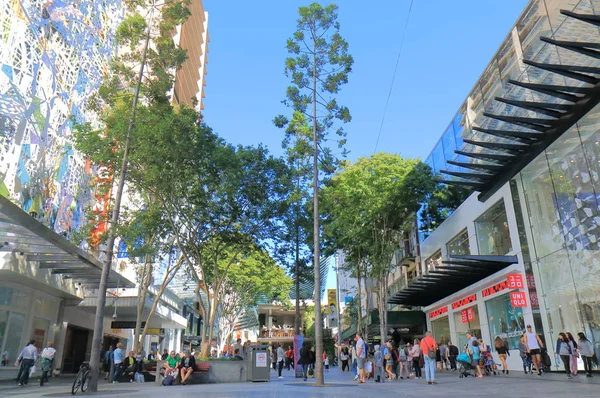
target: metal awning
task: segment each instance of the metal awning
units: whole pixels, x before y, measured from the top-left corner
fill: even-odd
[[[529,67],[523,77],[527,81],[507,80],[509,86],[504,97],[495,97],[494,112],[483,112],[485,118],[482,126],[471,126],[481,140],[464,139],[464,147],[454,152],[464,159],[471,158],[465,162],[447,161],[455,170],[439,170],[451,178],[440,182],[464,187],[472,191],[480,192],[478,199],[483,202],[490,197],[600,102],[600,42],[560,40],[556,36],[577,39],[598,36],[598,32],[586,35],[576,33],[590,24],[595,28],[600,27],[600,16],[584,14],[561,10],[561,14],[567,17],[554,38],[539,37],[545,44],[536,56],[540,62],[533,60],[522,60]],[[556,59],[557,52],[568,52],[570,56]]]
[[[95,288],[99,285],[102,267],[100,262],[76,246],[29,215],[7,198],[0,196],[0,252],[22,253],[27,260],[39,263],[39,268],[47,270],[52,274],[63,275],[63,279],[69,279],[76,283],[80,283],[83,287]],[[125,287],[135,287],[133,283],[121,276],[116,271],[111,270],[108,283],[108,288]]]
[[[518,261],[517,256],[464,255],[466,256],[451,256],[449,260],[443,261],[441,265],[423,275],[416,278],[406,286],[398,291],[388,300],[388,304],[411,306],[427,306],[436,302],[478,282],[511,265]]]

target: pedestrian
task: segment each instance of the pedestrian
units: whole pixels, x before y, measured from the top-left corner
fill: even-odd
[[[272,367],[274,371],[277,371],[277,344],[276,346],[275,344],[271,346],[271,361]]]
[[[531,359],[530,354],[527,353],[527,349],[525,344],[524,344],[523,340],[525,336],[525,332],[524,331],[522,337],[519,341],[519,353],[523,363],[523,369],[525,374],[531,374],[532,372],[531,367],[532,369],[532,363]]]
[[[583,332],[578,333],[579,340],[578,344],[579,350],[584,366],[586,377],[592,377],[592,368],[593,360],[595,355],[594,348],[591,342],[588,340]]]
[[[110,373],[110,366],[111,366],[114,347],[110,345],[108,350],[104,353],[103,361],[104,379],[105,380],[107,380]]]
[[[557,340],[556,349],[556,355],[560,357],[563,363],[568,379],[572,379],[572,372],[570,368],[571,364],[571,357],[573,356],[574,348],[573,344],[565,333],[561,332]]]
[[[239,354],[237,354],[243,358],[245,358],[244,353],[243,346],[241,342],[243,340],[240,338],[239,337],[236,341],[236,342],[233,347],[234,347],[234,353],[237,348]]]
[[[566,332],[566,335],[569,340],[572,344],[574,348],[573,349],[573,353],[570,358],[570,367],[572,376],[577,376],[578,368],[578,359],[580,355],[579,352],[579,348],[577,343],[573,336],[570,332]]]
[[[494,341],[494,346],[499,356],[500,360],[502,364],[502,373],[509,374],[509,371],[506,360],[510,353],[506,341],[501,338],[501,337],[497,335]]]
[[[329,359],[327,354],[325,353],[327,352],[323,352],[322,358],[324,369],[327,372],[329,372]]]
[[[5,350],[6,351],[2,352],[1,361],[1,366],[7,366],[9,362],[9,358],[10,354],[9,351]]]
[[[397,378],[403,379],[404,370],[406,373],[406,378],[409,379],[410,373],[410,369],[408,357],[408,350],[406,346],[402,347],[402,346],[397,349],[398,359],[398,367]]]
[[[420,341],[418,338],[413,340],[413,345],[410,352],[411,353],[413,370],[414,370],[414,374],[416,379],[421,379],[422,375],[420,361],[421,350],[420,347]]]
[[[351,345],[352,347],[351,351],[352,369],[353,373],[355,374],[354,381],[357,381],[359,378],[359,372],[357,364],[357,358],[356,343],[355,341],[351,341]]]
[[[539,336],[532,329],[531,325],[527,325],[527,330],[522,338],[523,343],[526,347],[527,353],[530,354],[532,360],[538,373],[538,377],[542,375],[542,371],[543,365],[541,357],[541,350],[544,346]]]
[[[477,338],[471,334],[473,333],[469,331],[467,333],[466,331],[467,345],[467,346],[469,350],[472,346],[473,342],[477,340]]]
[[[407,355],[407,368],[409,375],[407,378],[408,380],[411,376],[415,378],[413,363],[412,351],[412,347],[410,343],[406,343],[404,350]]]
[[[48,382],[48,376],[49,372],[51,372],[53,360],[55,355],[56,351],[53,346],[53,342],[48,342],[46,347],[42,350],[41,357],[41,366],[42,374],[40,380],[40,386],[43,386],[45,382]]]
[[[384,377],[383,362],[384,358],[379,345],[375,345],[374,348],[375,349],[374,356],[374,363],[375,369],[374,378],[375,382],[384,382],[385,376]]]
[[[286,368],[287,370],[294,369],[294,352],[291,346],[288,346],[288,350],[286,352]]]
[[[191,375],[197,368],[195,361],[195,358],[191,355],[190,351],[186,351],[184,355],[185,355],[181,360],[179,364],[179,372],[181,376],[181,384],[186,385],[187,380]]]
[[[341,370],[342,372],[349,371],[348,361],[349,359],[349,354],[348,347],[343,347],[341,350],[340,354],[341,366]]]
[[[113,384],[119,383],[118,382],[118,376],[120,375],[121,367],[124,357],[124,355],[122,349],[122,343],[117,343],[116,348],[113,352],[113,367],[114,365],[113,374]]]
[[[35,340],[30,340],[27,345],[23,349],[17,358],[17,360],[13,366],[19,366],[19,370],[17,378],[17,382],[19,386],[27,385],[28,383],[31,368],[34,364],[37,359],[37,349],[35,346]]]
[[[423,355],[425,364],[425,376],[427,384],[437,384],[435,377],[437,359],[436,354],[437,349],[438,345],[432,335],[432,331],[427,331],[426,336],[422,339],[420,343],[421,351]]]
[[[366,383],[366,375],[364,367],[367,356],[367,347],[359,332],[355,336],[357,359],[357,364],[359,380],[359,383]]]
[[[477,378],[483,378],[483,377],[480,364],[481,353],[479,345],[479,343],[476,339],[471,342],[471,345],[468,352],[468,353],[472,358],[472,364],[476,369],[477,374]]]
[[[305,382],[307,379],[307,372],[309,368],[310,362],[310,354],[311,350],[310,343],[305,341],[300,351],[300,359],[298,360],[298,364],[302,366],[302,367],[303,378]]]
[[[458,346],[457,348],[452,342],[448,342],[448,357],[450,364],[451,370],[456,372],[457,368],[457,364],[456,359],[459,354]]]
[[[400,363],[399,350],[397,345],[393,344],[392,347],[391,353],[392,359],[392,372],[397,376],[394,378],[398,379],[400,376]]]
[[[396,376],[392,371],[392,366],[393,362],[392,357],[392,345],[390,341],[388,341],[384,347],[382,352],[384,361],[384,367],[386,375],[389,380],[394,380]]]
[[[281,344],[278,344],[276,351],[276,355],[278,374],[278,379],[283,379],[282,372],[284,366],[284,362],[286,357],[285,352]]]
[[[438,361],[439,369],[440,371],[447,370],[448,370],[448,347],[446,344],[445,338],[442,338],[438,348],[439,354],[439,363]],[[436,354],[437,356],[437,351]]]

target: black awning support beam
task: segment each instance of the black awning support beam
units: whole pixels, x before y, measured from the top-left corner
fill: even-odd
[[[463,150],[455,150],[455,153],[461,155],[477,159],[489,161],[496,162],[502,165],[512,162],[516,158],[514,155],[504,154],[475,153],[462,151]]]
[[[483,183],[466,181],[450,180],[446,180],[436,179],[436,182],[444,184],[461,186],[468,187],[474,190],[476,190],[480,189],[485,186],[484,185]]]
[[[474,126],[472,129],[479,132],[486,134],[495,136],[515,141],[528,143],[542,139],[544,138],[544,134],[539,132],[531,132],[508,130],[500,130],[483,128]]]
[[[600,52],[592,49],[596,48],[600,48],[600,43],[574,42],[576,41],[565,41],[552,39],[548,37],[540,37],[541,41],[564,48],[568,50],[582,54],[593,58],[600,59]]]
[[[468,169],[483,171],[494,172],[500,171],[502,168],[502,166],[493,164],[486,164],[470,163],[458,162],[450,160],[448,160],[447,163],[456,166]]]
[[[552,64],[540,63],[533,61],[524,59],[522,63],[532,66],[558,74],[593,85],[598,84],[599,79],[593,76],[582,73],[575,71],[577,68],[577,66],[565,65]],[[592,72],[595,73],[600,73],[600,72]]]
[[[527,101],[508,99],[501,97],[495,97],[496,101],[520,108],[529,110],[555,118],[560,118],[564,113],[546,106],[544,105],[551,105],[548,103],[539,103],[532,101]],[[561,104],[559,105],[565,105],[565,110],[567,112],[569,105]]]
[[[568,101],[573,103],[577,102],[584,97],[571,94],[568,92],[575,92],[567,89],[574,89],[574,87],[565,86],[561,86],[542,84],[538,84],[522,82],[513,79],[509,79],[508,83],[545,94]]]
[[[505,150],[513,152],[523,152],[529,148],[529,144],[510,144],[494,142],[478,141],[471,140],[467,139],[462,140],[466,143],[477,146],[494,150]]]
[[[561,9],[560,12],[563,15],[577,19],[581,21],[595,25],[600,27],[600,16],[598,15],[584,14],[575,13],[567,10]]]
[[[508,123],[515,125],[524,127],[541,132],[544,132],[554,124],[555,124],[555,119],[530,118],[526,117],[509,116],[493,114],[487,112],[483,112],[483,115],[490,118]]]
[[[457,172],[445,170],[440,170],[440,174],[441,173],[461,178],[469,180],[481,181],[486,182],[484,181],[488,181],[494,176],[491,174],[473,173],[463,172]]]

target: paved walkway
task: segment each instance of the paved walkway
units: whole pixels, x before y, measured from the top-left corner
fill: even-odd
[[[438,385],[428,385],[422,380],[404,380],[382,383],[370,381],[366,384],[358,385],[353,381],[353,375],[341,372],[336,368],[325,374],[328,387],[314,387],[314,380],[305,383],[300,379],[294,379],[291,372],[284,372],[285,380],[278,380],[274,372],[271,373],[271,383],[242,383],[159,387],[152,383],[136,384],[123,383],[116,385],[102,383],[100,388],[103,393],[95,396],[110,397],[117,396],[131,398],[138,397],[151,398],[155,397],[182,398],[191,396],[244,398],[337,397],[345,398],[360,397],[364,398],[397,396],[416,397],[476,397],[487,396],[512,398],[519,397],[600,397],[600,373],[591,379],[580,377],[569,380],[562,374],[548,374],[541,377],[519,373],[486,377],[482,379],[459,379],[457,374],[449,372],[438,374]],[[73,379],[64,377],[52,380],[44,389],[32,384],[26,387],[18,387],[13,383],[0,383],[0,397],[70,397],[70,386]]]

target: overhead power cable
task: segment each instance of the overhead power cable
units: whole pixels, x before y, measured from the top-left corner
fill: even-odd
[[[390,98],[392,93],[397,72],[399,63],[401,56],[406,34],[408,25],[410,18],[411,12],[413,5],[413,0],[411,0],[410,3],[408,13],[401,38],[399,50],[391,82],[389,89],[379,130],[374,150],[374,154],[377,150],[377,149],[382,131],[389,103]]]

